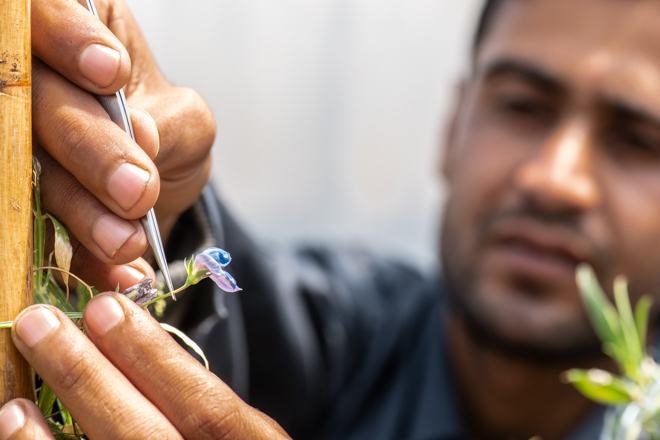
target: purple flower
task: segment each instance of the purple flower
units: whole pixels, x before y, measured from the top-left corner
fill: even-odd
[[[191,276],[192,280],[191,285],[206,277],[210,277],[222,290],[229,292],[234,292],[242,290],[237,284],[233,277],[227,272],[222,269],[231,262],[231,258],[230,254],[222,249],[215,247],[205,249],[201,254],[195,255],[192,267]]]

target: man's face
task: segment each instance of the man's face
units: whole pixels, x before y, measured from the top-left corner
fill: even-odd
[[[628,276],[633,302],[646,292],[660,299],[660,2],[656,0],[508,0],[497,14],[476,57],[473,76],[466,82],[449,143],[445,166],[450,192],[443,229],[442,255],[446,276],[464,317],[491,339],[510,348],[527,349],[551,355],[575,354],[598,346],[584,313],[574,279],[575,265],[584,260],[593,266],[607,290],[618,273]]]

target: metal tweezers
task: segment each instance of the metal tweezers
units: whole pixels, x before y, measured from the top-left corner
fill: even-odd
[[[166,281],[168,288],[174,300],[173,286],[156,217],[153,208],[143,217],[139,219],[145,231],[157,263]],[[113,122],[129,134],[134,141],[135,139],[125,95],[121,89],[113,95],[95,95],[96,98],[108,114]],[[88,9],[95,17],[99,18],[93,0],[86,0]]]

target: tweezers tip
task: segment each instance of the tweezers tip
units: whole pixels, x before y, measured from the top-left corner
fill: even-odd
[[[170,290],[171,296],[174,301],[176,301],[176,298],[172,283],[170,279],[167,279],[168,289]]]

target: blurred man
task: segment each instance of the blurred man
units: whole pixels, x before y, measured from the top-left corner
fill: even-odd
[[[154,323],[123,297],[109,294],[92,300],[85,313],[86,341],[65,317],[41,305],[21,314],[12,331],[17,345],[93,438],[119,438],[136,431],[139,438],[285,438],[275,424],[236,397],[267,413],[297,439],[420,439],[495,438],[594,439],[601,429],[603,412],[558,379],[569,367],[614,367],[601,351],[580,303],[574,280],[574,269],[581,260],[592,264],[605,287],[620,273],[629,276],[632,301],[648,291],[660,295],[660,250],[660,130],[660,3],[655,0],[490,0],[484,9],[474,48],[472,73],[461,83],[454,116],[449,125],[443,171],[451,188],[442,229],[443,280],[426,280],[405,267],[355,252],[312,247],[285,252],[257,248],[242,232],[209,189],[193,207],[178,218],[167,254],[180,257],[213,243],[228,249],[234,257],[231,270],[245,291],[239,296],[227,296],[207,285],[190,289],[171,310],[170,320],[194,336],[210,357],[212,368],[237,394],[181,353]],[[0,411],[0,437],[26,438],[44,427],[31,404],[17,400]],[[108,408],[124,408],[119,418],[108,417]]]

